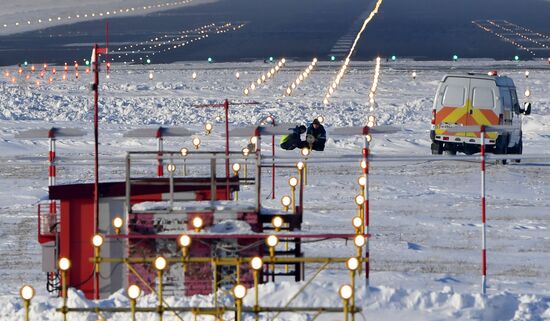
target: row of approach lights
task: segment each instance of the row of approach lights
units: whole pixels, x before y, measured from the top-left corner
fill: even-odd
[[[123,47],[118,48],[113,51],[111,60],[114,61],[130,54],[138,54],[142,52],[140,51],[152,50],[157,48],[168,43],[171,43],[173,38],[177,37],[173,35],[169,35],[165,34],[165,35],[152,38],[146,41],[131,45],[127,45]],[[196,28],[181,31],[182,37],[187,38],[189,35],[194,34],[199,37],[211,30],[216,25],[213,23]],[[150,63],[151,61],[148,55],[145,55],[146,63]],[[147,50],[147,44],[150,47]],[[196,42],[199,39],[195,39]],[[143,62],[143,56],[141,60]],[[128,63],[125,60],[124,63]],[[141,49],[138,47],[142,47]]]
[[[72,21],[82,19],[94,18],[112,16],[123,15],[127,13],[132,13],[138,11],[145,11],[162,8],[184,5],[194,1],[192,0],[181,0],[183,1],[165,2],[152,5],[134,7],[130,7],[98,12],[86,13],[81,13],[65,16],[58,15],[53,17],[41,18],[34,20],[20,21],[10,24],[4,23],[2,28],[6,29],[10,27],[17,27],[41,24],[45,24],[64,21]]]
[[[274,67],[270,68],[266,73],[262,73],[255,82],[252,82],[249,87],[245,88],[243,91],[245,96],[247,96],[258,87],[263,83],[267,82],[270,78],[274,77],[285,65],[286,64],[286,60],[287,59],[283,58],[282,59],[278,61]],[[239,78],[239,77],[236,73],[236,77]]]
[[[544,48],[550,48],[550,47],[545,44],[534,39],[516,31],[492,21],[492,24],[506,31],[513,33],[527,41],[532,42]]]
[[[370,113],[374,111],[375,101],[375,97],[379,82],[380,77],[380,64],[381,58],[377,57],[375,61],[375,68],[374,72],[373,81],[369,94]],[[371,127],[373,126],[368,126]]]
[[[230,23],[226,23],[226,24],[208,29],[199,31],[198,34],[192,36],[188,34],[173,37],[167,40],[159,42],[154,44],[152,43],[147,47],[140,48],[126,52],[119,52],[122,54],[115,56],[119,59],[127,57],[130,55],[135,55],[144,54],[144,56],[123,61],[124,64],[137,62],[141,63],[145,62],[150,63],[150,56],[153,56],[164,53],[184,47],[205,39],[209,37],[212,34],[220,34],[228,32],[228,31],[241,29],[246,24],[233,25]],[[208,61],[209,63],[213,62],[213,59],[209,56]],[[164,50],[160,48],[165,47]]]
[[[350,58],[348,57],[347,57],[344,62],[337,75],[327,90],[324,97],[323,102],[324,106],[329,104],[329,100],[337,88],[340,83],[340,82],[346,71],[350,62]]]
[[[503,35],[494,30],[484,26],[479,23],[475,21],[472,21],[473,25],[474,24],[481,29],[496,36],[500,38],[506,42],[508,42],[519,48],[528,52],[533,55],[535,55],[533,51],[518,43],[514,40]],[[514,59],[519,61],[519,56],[518,59]],[[489,23],[491,23],[490,20]]]
[[[19,66],[17,72],[10,73],[9,71],[4,71],[4,76],[10,79],[12,83],[16,83],[18,79],[24,79],[25,81],[29,81],[34,77],[30,76],[36,72],[37,72],[37,78],[39,75],[39,79],[34,79],[37,86],[40,85],[41,80],[42,80],[46,77],[48,72],[51,74],[48,76],[47,81],[52,84],[56,78],[59,72],[61,75],[61,80],[66,81],[68,78],[69,71],[69,67],[67,63],[63,66],[63,70],[59,70],[55,67],[48,69],[48,64],[43,64],[41,69],[39,69],[33,64],[29,66],[28,62],[25,61],[23,66]],[[75,62],[74,67],[74,75],[77,80],[80,75],[79,69],[79,64]],[[86,61],[87,66],[84,70],[85,74],[90,74],[91,70],[88,66],[90,61]],[[110,69],[110,63],[107,63],[107,68]]]
[[[313,70],[316,65],[318,61],[317,58],[313,58],[312,62],[303,70],[289,87],[287,87],[285,94],[290,97],[292,93],[300,84],[302,82],[306,79]]]
[[[548,35],[543,34],[538,32],[536,32],[528,28],[512,23],[506,20],[503,21],[509,25],[513,26],[516,28],[523,29],[523,30],[528,32],[529,33],[535,34],[543,38],[550,40],[550,36]]]

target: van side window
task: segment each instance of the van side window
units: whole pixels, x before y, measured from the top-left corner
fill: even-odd
[[[473,90],[473,100],[472,104],[474,108],[492,109],[495,106],[494,101],[494,95],[492,89],[487,87],[475,87]]]
[[[505,111],[511,111],[512,109],[512,97],[511,93],[509,89],[505,87],[500,87],[500,94],[501,92],[503,106]]]
[[[460,86],[452,85],[448,85],[445,89],[442,102],[442,105],[446,107],[461,107],[465,105],[465,96],[466,88]]]

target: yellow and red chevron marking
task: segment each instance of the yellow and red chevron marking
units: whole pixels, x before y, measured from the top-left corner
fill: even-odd
[[[466,126],[487,125],[498,125],[499,119],[497,115],[490,109],[482,109],[472,108],[471,100],[467,100],[466,104],[461,107],[442,107],[436,114],[436,129],[435,131],[437,135],[455,136],[474,137],[480,137],[480,133],[464,133],[466,132],[452,133],[448,132],[444,129],[438,129],[441,123],[454,124]],[[498,135],[496,132],[487,133],[487,138],[496,139]],[[470,109],[473,112],[470,114]]]

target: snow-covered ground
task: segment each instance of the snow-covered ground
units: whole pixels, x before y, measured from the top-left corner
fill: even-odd
[[[54,26],[70,24],[85,21],[101,19],[112,17],[136,15],[143,15],[155,12],[187,6],[198,5],[218,1],[216,0],[174,0],[170,1],[150,0],[81,0],[77,1],[71,0],[22,0],[20,1],[4,1],[1,3],[0,22],[0,35],[5,35],[41,29]]]
[[[371,226],[371,286],[367,292],[360,277],[357,301],[366,320],[550,320],[550,196],[550,168],[547,161],[530,161],[504,166],[490,163],[487,170],[488,228],[488,296],[480,296],[480,176],[478,163],[460,161],[373,163],[370,172]],[[212,64],[200,63],[142,66],[114,65],[109,80],[101,74],[100,149],[102,161],[111,163],[121,160],[127,150],[155,150],[155,140],[123,139],[122,134],[131,128],[164,125],[182,126],[199,132],[205,149],[220,149],[223,141],[222,124],[214,119],[223,113],[220,109],[193,107],[198,104],[220,102],[226,98],[235,101],[255,101],[260,104],[230,107],[230,127],[256,124],[270,114],[279,122],[309,122],[318,115],[325,116],[329,137],[325,153],[313,153],[312,160],[326,155],[361,154],[361,137],[336,137],[330,135],[330,128],[365,124],[369,112],[368,95],[373,76],[373,62],[353,62],[328,107],[321,103],[326,88],[338,70],[337,63],[321,62],[290,97],[283,96],[286,88],[309,63],[289,61],[282,71],[245,97],[242,90],[273,66],[261,62]],[[0,318],[5,321],[22,319],[22,304],[16,293],[23,283],[32,283],[39,292],[31,311],[33,320],[55,320],[62,316],[54,311],[60,302],[47,296],[40,266],[40,249],[36,241],[36,210],[33,204],[46,197],[47,173],[47,143],[43,141],[22,141],[13,137],[22,130],[52,126],[77,127],[88,131],[86,138],[58,141],[58,156],[92,160],[92,97],[88,89],[89,75],[61,82],[59,73],[53,83],[36,85],[35,80],[11,82],[3,74],[17,72],[15,66],[1,69],[0,96],[0,171],[1,245],[0,274],[4,283],[0,295]],[[383,62],[374,111],[378,123],[399,126],[403,130],[396,134],[373,136],[372,149],[374,155],[429,155],[431,106],[437,83],[448,72],[485,72],[496,69],[514,79],[520,94],[528,87],[532,94],[533,114],[524,118],[524,154],[550,154],[550,95],[550,70],[547,63],[539,61],[507,62],[462,60],[458,62],[421,62],[402,60],[396,62]],[[308,185],[305,192],[304,230],[349,233],[356,208],[353,199],[357,191],[358,164],[313,164],[309,166]],[[333,266],[319,275],[308,289],[295,300],[294,305],[341,305],[336,289],[349,280],[343,266]],[[260,286],[261,297],[268,298],[271,305],[284,305],[302,284],[283,282]],[[354,248],[342,240],[304,245],[308,256],[353,255]],[[58,169],[58,183],[92,179],[92,166],[63,166],[63,160]],[[209,305],[212,297],[169,298],[170,305]],[[288,192],[287,181],[291,171],[281,169],[277,174],[277,198]],[[121,161],[119,166],[102,167],[101,178],[120,179],[124,174]],[[128,300],[121,291],[102,303],[106,306],[128,306]],[[191,140],[165,139],[165,149],[191,148]],[[71,295],[70,305],[86,306],[91,304],[74,291]],[[216,124],[213,135],[203,136],[202,127],[207,120]],[[240,150],[248,142],[244,139],[231,139],[231,149]],[[306,316],[283,314],[281,320],[309,320]],[[154,305],[155,297],[149,296],[139,300],[140,305]],[[278,155],[298,158],[298,151],[278,151]],[[322,315],[318,320],[341,320],[342,315]],[[264,206],[279,207],[279,200],[267,199]],[[108,320],[126,320],[125,315],[110,315]],[[253,192],[244,190],[239,197],[243,200]],[[253,296],[248,294],[245,305],[253,304]],[[310,277],[317,267],[311,266],[306,273]],[[271,145],[263,144],[264,152],[269,154]],[[156,315],[150,315],[142,320],[156,320]],[[410,76],[414,69],[417,73],[416,81]],[[525,69],[530,71],[529,79],[524,77]]]

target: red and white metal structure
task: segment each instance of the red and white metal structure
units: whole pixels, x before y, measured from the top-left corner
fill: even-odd
[[[487,270],[486,263],[486,208],[485,185],[485,126],[481,126],[480,132],[481,144],[480,148],[481,156],[481,212],[482,220],[482,294],[486,294],[486,274]]]
[[[109,48],[105,47],[100,47],[96,44],[95,44],[92,51],[91,62],[94,74],[94,81],[91,89],[94,91],[94,230],[97,235],[99,223],[99,152],[98,148],[99,144],[98,142],[99,134],[98,116],[99,110],[98,102],[99,94],[99,67],[100,63],[99,56],[101,54],[107,54]],[[99,277],[98,273],[95,273],[94,278],[96,286],[95,287],[95,299],[99,299]]]
[[[216,108],[222,107],[224,108],[225,120],[225,134],[226,138],[225,145],[226,159],[225,166],[227,185],[227,192],[229,193],[229,179],[230,175],[229,156],[229,150],[230,152],[229,143],[229,109],[230,105],[255,105],[259,103],[255,102],[240,103],[232,102],[231,103],[226,98],[222,104],[208,104],[198,105],[194,107],[218,107]],[[227,199],[230,195],[226,195]]]
[[[158,177],[164,177],[164,164],[163,160],[164,140],[165,137],[188,137],[193,135],[193,132],[185,128],[181,127],[161,127],[163,126],[155,128],[140,128],[132,130],[124,134],[124,137],[129,138],[156,138],[157,142],[157,168],[156,172]]]

